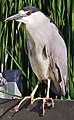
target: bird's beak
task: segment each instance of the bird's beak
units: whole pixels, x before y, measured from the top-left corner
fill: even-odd
[[[21,14],[19,11],[19,13],[9,17],[3,21],[6,21],[4,22],[13,20],[17,21],[22,22],[22,18],[27,16],[25,12]]]

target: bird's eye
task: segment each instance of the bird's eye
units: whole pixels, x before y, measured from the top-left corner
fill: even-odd
[[[29,11],[25,14],[27,15],[28,15],[28,16],[32,14],[33,13]]]

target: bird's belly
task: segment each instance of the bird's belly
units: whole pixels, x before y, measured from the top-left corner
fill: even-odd
[[[49,59],[43,60],[41,56],[36,57],[36,56],[33,57],[29,56],[29,58],[32,69],[37,77],[38,77],[39,80],[46,79],[47,79],[49,75],[48,74],[49,63]]]

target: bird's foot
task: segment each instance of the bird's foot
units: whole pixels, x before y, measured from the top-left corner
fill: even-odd
[[[45,113],[45,105],[49,106],[48,107],[52,106],[53,109],[54,107],[54,102],[52,98],[51,98],[45,97],[47,98],[43,98],[43,104],[42,105],[43,117]]]
[[[54,108],[54,104],[55,104],[52,98],[45,98],[47,106],[52,106],[52,108]]]
[[[52,106],[53,109],[54,107],[54,102],[52,98],[44,97],[46,98],[37,97],[39,98],[35,98],[33,101],[33,102],[37,100],[43,100],[43,103],[41,107],[42,107],[42,113],[43,117],[45,113],[45,105],[49,106],[47,107]]]
[[[31,99],[31,103],[32,105],[34,101],[34,97],[30,96],[25,96],[19,103],[16,107],[15,105],[15,108],[14,108],[16,112],[18,112],[21,105],[26,99]]]

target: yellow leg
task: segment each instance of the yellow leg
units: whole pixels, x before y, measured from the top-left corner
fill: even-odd
[[[19,108],[22,103],[27,99],[31,99],[31,104],[33,104],[34,99],[34,95],[40,83],[40,81],[38,81],[37,84],[34,89],[30,96],[25,96],[20,102],[16,107],[15,105],[15,110],[16,112],[19,111]]]
[[[27,99],[30,99],[31,97],[31,101],[32,103],[33,99],[31,96],[27,96],[23,98],[17,106],[15,106],[15,110],[16,112],[19,111],[19,108],[23,102]]]
[[[40,81],[37,82],[37,84],[34,89],[30,96],[27,96],[22,99],[19,104],[15,107],[15,111],[17,112],[18,111],[21,104],[27,99],[31,99],[31,104],[32,104],[37,100],[43,100],[42,108],[43,114],[44,116],[45,110],[45,104],[47,104],[47,106],[53,105],[52,106],[54,109],[54,102],[52,98],[49,98],[49,94],[50,84],[50,80],[48,78],[48,83],[47,94],[45,98],[43,98],[39,97],[34,99],[34,95],[40,83]],[[47,101],[50,100],[52,102]]]
[[[43,114],[44,116],[45,110],[45,104],[47,104],[47,106],[51,106],[51,104],[53,109],[54,107],[54,102],[52,98],[49,98],[49,94],[50,84],[50,79],[48,79],[48,85],[47,90],[47,94],[45,98],[41,98],[39,97],[34,99],[33,102],[35,102],[37,100],[43,100],[42,108]],[[50,100],[52,102],[47,101]]]

